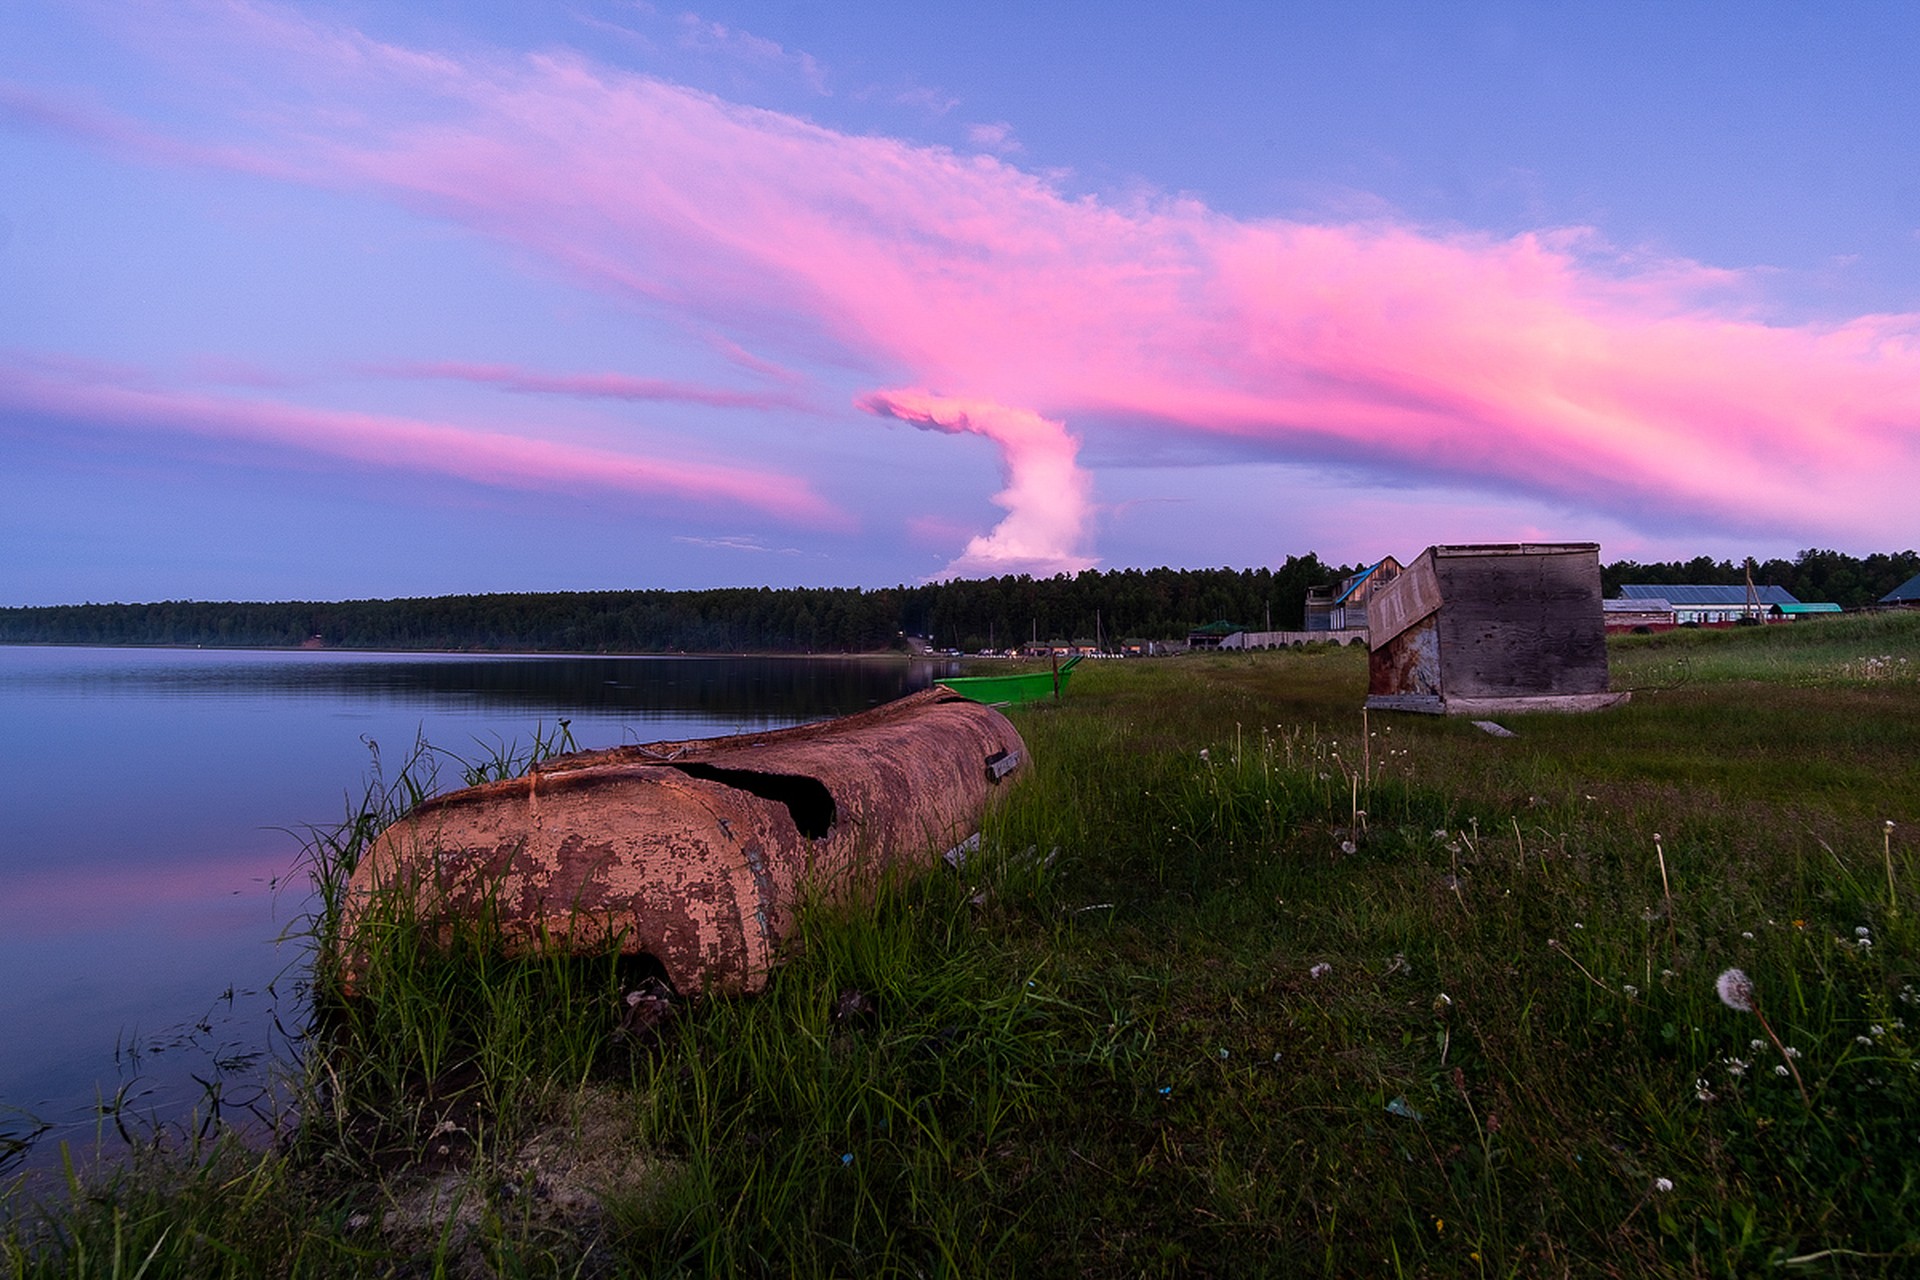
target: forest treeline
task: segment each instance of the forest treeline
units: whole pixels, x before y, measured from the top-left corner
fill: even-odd
[[[289,647],[312,643],[346,649],[597,652],[860,652],[900,647],[907,635],[929,636],[936,647],[974,651],[1037,639],[1063,641],[1178,639],[1196,626],[1222,620],[1257,629],[1299,629],[1308,588],[1337,580],[1360,567],[1324,563],[1310,553],[1287,558],[1277,569],[1107,569],[1041,578],[1024,575],[879,588],[746,588],[502,594],[333,602],[168,602],[0,608],[0,643]],[[1755,582],[1783,585],[1804,601],[1834,601],[1850,608],[1873,602],[1920,570],[1920,556],[1913,551],[1858,559],[1833,551],[1806,550],[1792,561],[1771,560],[1755,569]],[[1625,561],[1603,566],[1603,585],[1610,596],[1622,582],[1744,582],[1743,566],[1705,558],[1648,565]]]

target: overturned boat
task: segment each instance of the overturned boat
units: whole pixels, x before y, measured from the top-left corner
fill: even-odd
[[[341,941],[348,986],[352,986],[356,932],[383,900],[402,906],[430,928],[485,915],[498,924],[502,944],[511,955],[549,949],[650,955],[680,993],[759,990],[793,928],[801,893],[841,896],[892,864],[924,865],[975,832],[991,801],[1025,765],[1025,745],[1004,715],[946,689],[936,687],[849,717],[777,731],[577,753],[546,760],[519,778],[476,786],[427,800],[382,833],[354,870],[343,914]]]

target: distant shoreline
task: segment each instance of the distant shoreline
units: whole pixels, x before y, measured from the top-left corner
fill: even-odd
[[[391,647],[227,645],[160,643],[91,643],[80,641],[30,641],[0,640],[0,649],[75,649],[149,651],[409,656],[531,658],[685,658],[689,659],[788,658],[855,660],[897,659],[902,661],[953,662],[976,655],[917,654],[891,649],[862,651],[802,652],[771,650],[582,651],[576,650],[395,648]]]

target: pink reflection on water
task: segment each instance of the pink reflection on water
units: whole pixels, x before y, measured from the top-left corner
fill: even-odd
[[[78,933],[164,919],[176,926],[168,931],[189,937],[212,917],[230,915],[227,900],[279,893],[279,903],[295,913],[303,909],[310,887],[306,873],[284,852],[258,852],[188,863],[130,863],[29,869],[10,876],[4,897],[0,897],[0,928],[12,942],[65,938]],[[247,914],[260,916],[264,932],[273,926],[250,900]]]

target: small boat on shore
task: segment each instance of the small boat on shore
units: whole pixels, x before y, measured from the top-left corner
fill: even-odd
[[[493,919],[506,953],[618,951],[651,956],[677,993],[759,990],[783,952],[803,897],[843,898],[862,891],[889,865],[927,866],[980,830],[983,815],[1025,765],[1025,744],[999,712],[937,687],[843,719],[714,739],[628,746],[550,758],[516,779],[486,783],[427,800],[383,832],[352,874],[341,930],[344,987],[351,995],[357,981],[359,930],[388,918],[412,918],[443,935],[458,920]]]
[[[942,677],[934,682],[974,701],[996,707],[1018,705],[1060,698],[1066,692],[1072,670],[1083,659],[1076,655],[1054,669],[998,675]]]

